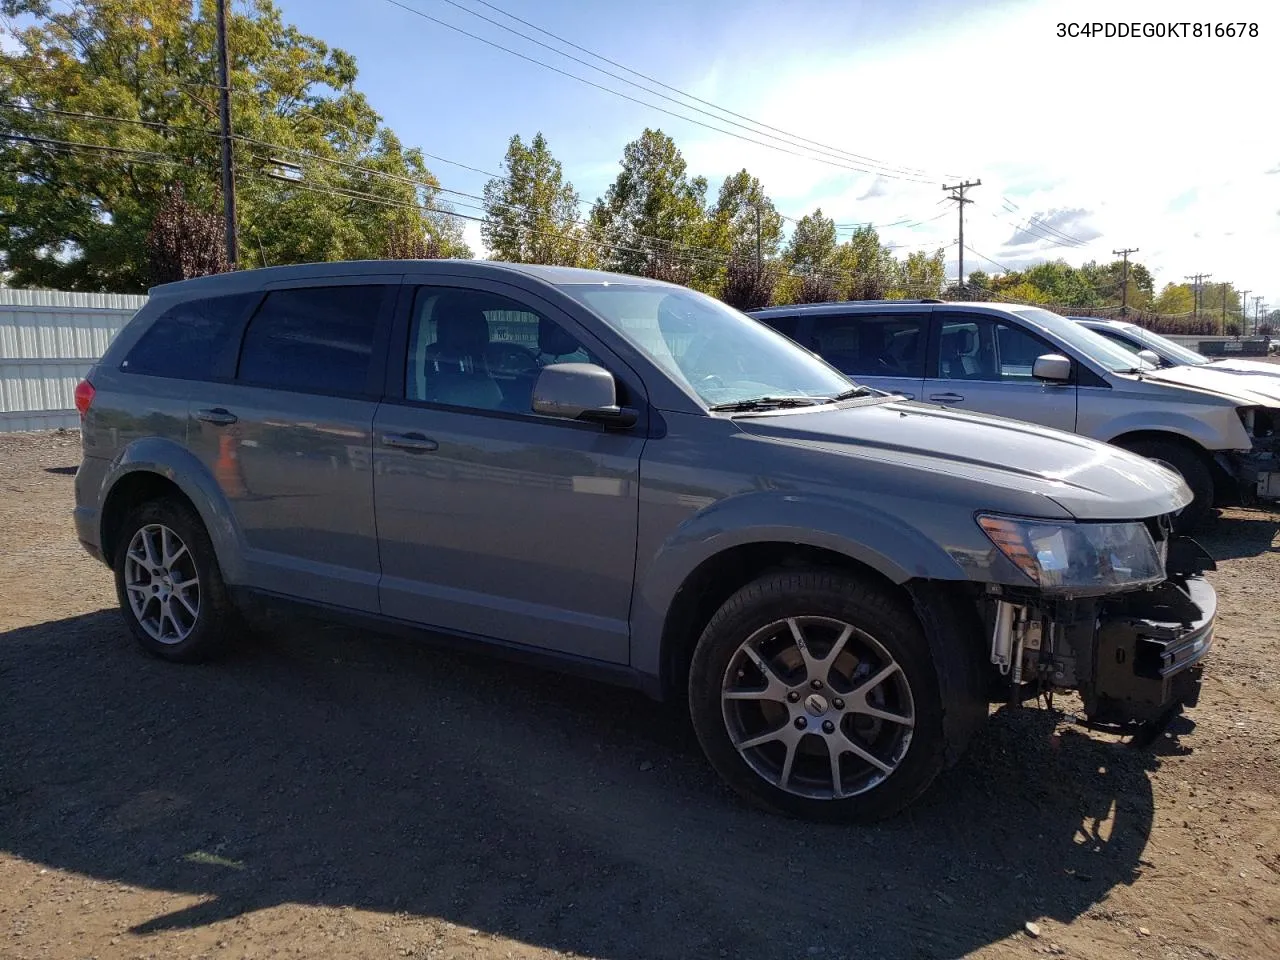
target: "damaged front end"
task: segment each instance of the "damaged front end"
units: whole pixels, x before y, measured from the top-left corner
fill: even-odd
[[[1267,407],[1246,407],[1239,410],[1241,422],[1250,439],[1250,449],[1220,454],[1220,464],[1226,472],[1236,480],[1240,502],[1248,506],[1260,500],[1274,501],[1280,498],[1280,410]]]
[[[1201,574],[1216,567],[1211,557],[1192,539],[1170,535],[1170,517],[1146,522],[1164,566],[1164,579],[1121,592],[1083,596],[1074,593],[991,586],[983,607],[990,640],[990,658],[998,676],[992,699],[1020,703],[1053,692],[1074,691],[1081,695],[1088,723],[1112,726],[1159,723],[1184,706],[1194,706],[1199,697],[1203,659],[1212,645],[1216,610],[1216,591]]]

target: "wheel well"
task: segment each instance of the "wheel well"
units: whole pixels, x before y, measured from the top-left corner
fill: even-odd
[[[1209,470],[1214,482],[1215,500],[1221,499],[1230,489],[1231,478],[1210,452],[1195,441],[1179,434],[1151,430],[1130,432],[1109,440],[1112,445],[1124,447],[1131,441],[1149,441],[1173,444],[1197,456]]]
[[[662,635],[662,688],[664,696],[679,699],[685,696],[685,684],[694,647],[712,616],[737,590],[768,572],[781,569],[818,567],[837,568],[879,581],[888,589],[899,592],[909,602],[907,592],[870,566],[838,552],[800,544],[779,542],[764,542],[744,545],[728,549],[705,560],[681,584],[666,614]]]
[[[136,471],[121,478],[112,488],[103,507],[101,533],[103,555],[109,564],[113,562],[120,526],[129,512],[142,503],[170,496],[184,503],[195,512],[195,506],[173,481],[159,474],[147,471]]]

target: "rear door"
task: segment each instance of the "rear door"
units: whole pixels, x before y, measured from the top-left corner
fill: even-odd
[[[1009,319],[978,313],[934,311],[928,374],[924,383],[925,401],[1022,420],[1069,431],[1075,431],[1077,399],[1075,376],[1068,383],[1044,382],[1031,375],[1035,359],[1043,354],[1062,353],[1050,342]]]
[[[817,314],[807,317],[800,333],[801,343],[857,382],[884,391],[902,394],[912,399],[920,399],[924,376],[929,316],[928,309],[910,310],[862,311],[845,314]]]
[[[201,385],[190,406],[189,445],[214,475],[232,509],[245,541],[246,585],[266,592],[370,612],[378,610],[377,584],[380,573],[373,509],[372,426],[381,386],[389,328],[401,277],[397,275],[326,278],[271,284],[245,326],[232,378],[222,383]]]

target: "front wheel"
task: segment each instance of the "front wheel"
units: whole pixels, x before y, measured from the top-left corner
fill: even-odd
[[[924,792],[943,767],[946,748],[940,687],[928,642],[911,608],[883,587],[835,573],[806,571],[767,575],[736,592],[708,623],[694,652],[689,679],[689,704],[697,736],[712,765],[739,794],[774,812],[811,819],[842,821],[873,821],[899,812]]]
[[[1156,439],[1136,439],[1118,444],[1126,450],[1155,461],[1181,475],[1193,494],[1193,501],[1175,518],[1174,531],[1182,535],[1193,531],[1205,521],[1211,513],[1215,498],[1213,475],[1205,459],[1194,450],[1178,443]]]

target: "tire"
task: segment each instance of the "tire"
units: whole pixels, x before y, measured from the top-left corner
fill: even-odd
[[[193,663],[207,660],[224,653],[239,618],[222,579],[213,546],[201,520],[187,504],[171,497],[141,503],[126,516],[120,528],[113,563],[118,600],[124,620],[140,646],[149,654],[174,662]]]
[[[768,811],[805,819],[844,822],[870,822],[896,814],[922,795],[945,765],[948,750],[943,719],[950,705],[944,703],[929,643],[910,605],[881,586],[833,572],[810,570],[766,575],[737,591],[712,618],[694,650],[689,677],[689,705],[695,732],[712,766],[736,792]],[[985,714],[983,691],[976,689],[962,693],[981,702]],[[804,645],[796,643],[792,622],[797,625]],[[842,635],[848,636],[839,652],[832,652]]]
[[[1194,450],[1177,442],[1154,439],[1136,439],[1119,444],[1122,448],[1166,465],[1181,475],[1193,494],[1193,501],[1179,514],[1174,523],[1174,533],[1185,534],[1193,531],[1209,517],[1215,501],[1215,487],[1212,473],[1204,458]]]

